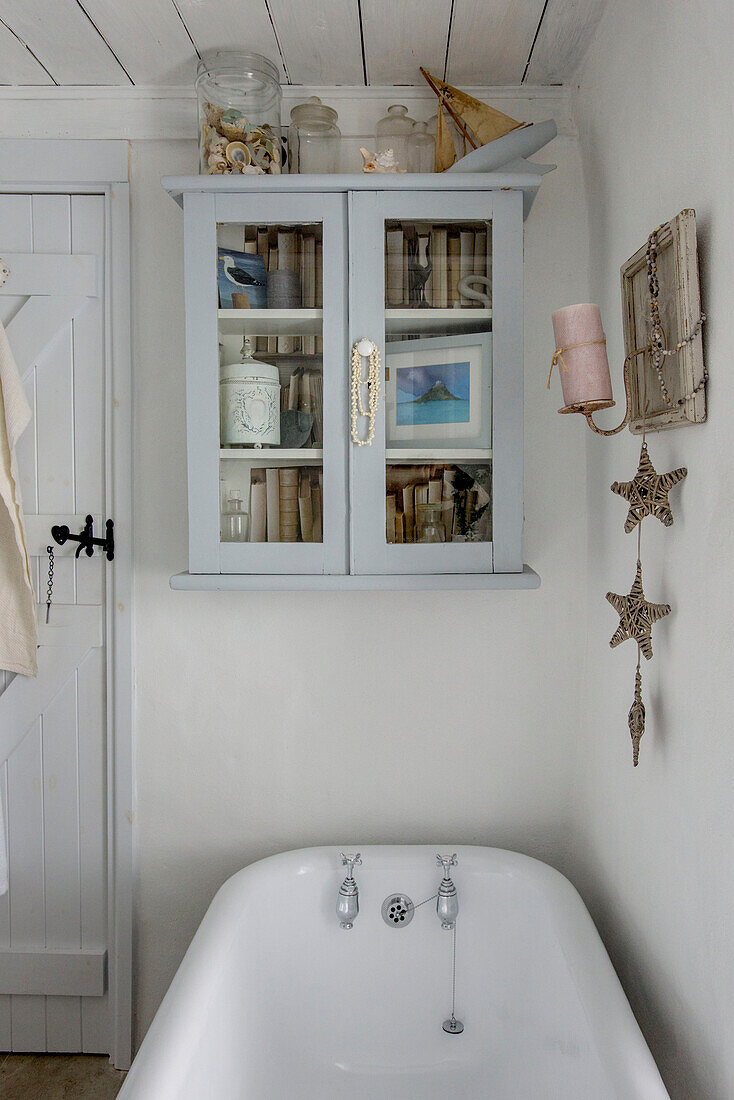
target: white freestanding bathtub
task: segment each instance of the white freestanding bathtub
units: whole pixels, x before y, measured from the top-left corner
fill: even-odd
[[[432,901],[415,909],[410,924],[387,925],[381,915],[382,902],[393,893],[407,894],[415,905],[436,893],[441,876],[432,846],[378,846],[362,848],[363,865],[354,871],[360,890],[360,913],[351,931],[341,930],[334,910],[344,871],[336,848],[305,849],[268,858],[235,874],[216,895],[149,1030],[120,1094],[120,1100],[440,1100],[661,1100],[668,1096],[597,932],[575,889],[557,872],[533,859],[498,849],[460,846],[454,876],[460,906],[456,929],[456,1017],[465,1023],[463,1034],[448,1034],[441,1028],[452,1007],[453,932],[442,929]]]

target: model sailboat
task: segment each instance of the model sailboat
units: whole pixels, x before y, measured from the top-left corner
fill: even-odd
[[[445,113],[451,117],[464,141],[465,149],[476,149],[527,125],[509,116],[468,94],[434,77],[422,67],[420,71],[438,98],[438,107],[435,152],[435,172],[444,172],[456,162],[456,150]]]

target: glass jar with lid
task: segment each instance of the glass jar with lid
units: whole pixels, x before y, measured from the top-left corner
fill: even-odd
[[[219,368],[220,418],[220,441],[222,446],[251,445],[258,447],[265,445],[278,446],[280,442],[280,382],[278,368],[274,365],[256,360],[253,356],[253,342],[251,338],[244,337],[240,363],[224,364]]]
[[[409,159],[409,143],[413,128],[414,120],[408,114],[408,108],[400,104],[395,104],[388,107],[387,114],[376,124],[376,152],[380,153],[392,148],[399,166],[402,170],[407,170]]]
[[[199,63],[196,83],[199,117],[200,149],[200,172],[208,174],[242,173],[247,174],[280,173],[282,164],[281,126],[281,93],[278,70],[270,60],[256,53],[216,51],[205,55]]]
[[[338,161],[341,133],[337,123],[338,113],[332,108],[324,104],[318,96],[312,96],[303,103],[295,106],[291,111],[291,122],[289,130],[289,147],[290,171],[294,173],[335,173],[338,169]]]

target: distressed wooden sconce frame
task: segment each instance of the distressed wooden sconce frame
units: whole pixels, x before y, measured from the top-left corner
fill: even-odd
[[[630,430],[634,433],[650,432],[703,422],[706,418],[706,387],[694,393],[704,377],[704,360],[701,336],[682,347],[676,355],[666,358],[664,366],[665,379],[671,400],[670,406],[664,402],[649,350],[633,355],[636,349],[646,348],[649,342],[650,304],[646,265],[646,244],[621,266],[624,343],[630,394]],[[671,348],[691,333],[701,316],[701,310],[695,209],[686,209],[664,225],[658,235],[658,256],[659,306],[667,347]],[[643,417],[642,399],[645,393],[647,401],[647,413]],[[678,400],[691,395],[679,406]]]

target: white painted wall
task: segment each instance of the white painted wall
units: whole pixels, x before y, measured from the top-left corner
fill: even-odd
[[[577,97],[587,190],[584,196],[579,151],[564,103],[552,90],[497,93],[503,109],[529,120],[562,115],[561,137],[541,156],[561,166],[545,180],[526,230],[526,558],[544,578],[538,593],[183,594],[169,592],[168,575],[186,567],[182,217],[158,184],[160,175],[194,170],[193,103],[174,89],[151,98],[145,90],[2,90],[0,135],[11,137],[123,137],[131,138],[136,417],[138,837],[140,880],[137,901],[137,1034],[141,1037],[213,893],[228,874],[255,858],[296,845],[401,840],[497,843],[535,854],[566,870],[583,889],[675,1100],[721,1100],[734,1094],[732,910],[732,781],[729,686],[732,453],[728,412],[734,412],[732,281],[734,205],[731,192],[734,25],[729,0],[703,0],[696,5],[610,0]],[[686,463],[689,479],[673,493],[677,520],[670,531],[648,520],[644,545],[648,595],[674,604],[674,614],[656,628],[656,658],[644,672],[649,721],[639,770],[632,772],[626,723],[634,665],[634,647],[607,648],[616,621],[603,592],[627,589],[634,566],[634,540],[623,533],[624,506],[607,487],[635,469],[638,443],[627,434],[605,441],[554,413],[560,396],[545,394],[551,309],[580,299],[601,301],[613,364],[622,359],[618,269],[655,223],[692,204],[698,209],[711,399],[709,424],[652,437],[651,448],[658,470]],[[339,91],[344,133],[364,136],[387,103],[384,96],[349,107],[350,93]],[[592,266],[588,265],[586,199],[589,207]],[[426,100],[410,108],[420,118],[432,111]],[[588,594],[588,651],[583,625]]]
[[[0,95],[0,134],[8,136],[131,137],[135,438],[137,776],[139,889],[136,900],[136,1035],[141,1038],[214,892],[228,875],[254,859],[295,846],[400,841],[498,844],[532,854],[568,870],[572,812],[571,761],[579,719],[579,668],[584,650],[578,615],[585,593],[585,440],[556,415],[544,385],[552,342],[550,310],[587,296],[586,229],[579,153],[564,96],[556,90],[482,93],[519,119],[559,118],[561,135],[539,158],[560,163],[558,171],[546,177],[526,228],[526,559],[544,579],[538,592],[430,593],[172,593],[167,578],[187,566],[182,233],[182,213],[160,187],[160,175],[196,171],[195,141],[175,139],[194,132],[193,103],[172,95],[149,101],[136,94],[59,91],[42,100],[28,90]],[[369,105],[340,91],[340,121],[350,137],[368,133],[388,102],[413,94],[402,89]],[[419,118],[434,110],[429,92],[410,102]]]
[[[134,143],[132,157],[137,445],[136,521],[137,549],[138,784],[140,875],[137,954],[139,1032],[141,1036],[216,888],[245,862],[302,845],[410,841],[478,842],[512,847],[565,867],[570,823],[569,760],[577,724],[578,695],[566,682],[582,655],[574,563],[583,571],[585,531],[583,439],[570,440],[550,415],[545,385],[552,307],[585,294],[586,277],[577,143],[562,139],[553,154],[563,168],[546,179],[527,226],[526,558],[544,578],[540,591],[528,593],[185,594],[168,591],[168,575],[186,567],[182,215],[157,184],[161,173],[185,172],[196,163],[193,143]]]
[[[732,113],[734,106],[734,11],[729,0],[701,0],[697,4],[611,0],[586,64],[577,104],[591,224],[592,300],[600,302],[617,381],[621,378],[622,351],[619,268],[659,222],[690,206],[697,209],[704,307],[709,315],[704,346],[711,375],[707,424],[650,436],[650,454],[658,471],[687,465],[688,479],[671,493],[676,521],[670,530],[649,518],[642,533],[647,598],[672,603],[674,613],[655,628],[653,661],[643,670],[648,719],[639,768],[633,772],[626,718],[632,699],[635,651],[632,643],[608,650],[617,619],[603,596],[608,589],[626,592],[634,576],[634,535],[624,535],[625,504],[608,490],[612,480],[630,478],[636,467],[640,441],[625,433],[607,441],[593,436],[579,423],[565,426],[569,443],[585,434],[588,460],[589,631],[586,706],[579,744],[580,842],[584,855],[574,873],[610,951],[670,1091],[675,1100],[726,1100],[734,1095],[734,943],[732,936],[734,833],[731,644],[734,599],[731,581],[734,378],[731,353],[734,346],[734,231]]]

